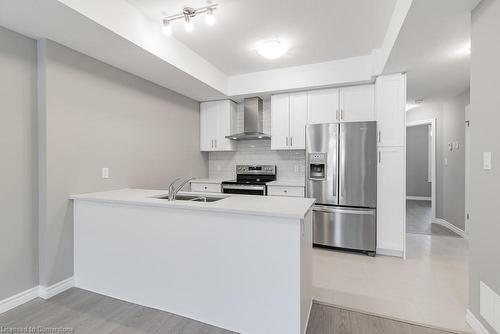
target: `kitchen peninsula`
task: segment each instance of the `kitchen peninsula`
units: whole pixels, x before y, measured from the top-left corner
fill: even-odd
[[[116,298],[170,312],[241,333],[305,333],[311,305],[311,261],[312,239],[311,208],[315,200],[303,198],[212,194],[214,202],[201,202],[185,200],[168,201],[165,197],[166,191],[131,189],[71,196],[74,202],[74,267],[75,286]],[[178,198],[186,198],[194,193],[179,193]]]

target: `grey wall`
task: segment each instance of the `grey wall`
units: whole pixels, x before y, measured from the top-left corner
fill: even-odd
[[[427,125],[411,126],[407,128],[407,135],[406,139],[407,147],[406,176],[407,174],[406,188],[407,196],[431,197],[432,186],[429,181],[429,126]]]
[[[500,119],[500,98],[498,80],[500,76],[500,43],[497,42],[500,29],[500,1],[485,0],[472,12],[472,49],[471,72],[471,125],[470,129],[471,143],[471,210],[470,233],[470,289],[469,308],[478,319],[489,329],[490,333],[495,333],[479,315],[479,280],[483,281],[498,294],[500,294],[500,253],[499,246],[500,226],[498,212],[500,185],[500,132],[498,126]],[[489,171],[482,170],[482,158],[483,152],[492,152],[493,169]]]
[[[433,118],[436,118],[436,139],[437,143],[436,156],[436,216],[449,222],[460,229],[465,230],[465,122],[465,106],[470,103],[470,93],[468,90],[457,96],[439,103],[434,103],[425,105],[412,109],[407,112],[407,122]],[[449,151],[448,144],[454,142],[458,142],[460,148]],[[446,158],[447,164],[444,163]]]
[[[176,177],[187,176],[204,177],[208,175],[208,156],[199,152],[199,103],[52,42],[41,41],[39,45],[40,73],[39,91],[43,93],[40,98],[41,130],[41,152],[45,153],[41,160],[40,198],[45,207],[40,216],[40,285],[52,285],[73,275],[73,244],[72,205],[68,197],[73,194],[129,187],[166,189],[170,181]],[[101,167],[109,167],[111,179],[101,179]]]
[[[36,76],[36,46],[34,41],[10,31],[0,28],[0,67],[1,71],[0,80],[0,151],[2,155],[0,170],[0,235],[2,239],[0,243],[0,300],[11,296],[20,292],[38,285],[37,256],[36,193],[36,110],[35,106],[36,92],[35,80]]]
[[[444,219],[450,222],[465,232],[465,106],[470,105],[470,92],[468,91],[452,99],[445,102],[443,106],[443,143],[445,146],[443,150],[444,156],[447,160],[448,164],[444,166],[443,181],[444,196],[442,203],[442,214]],[[448,149],[448,144],[454,142],[458,143],[458,148],[453,148],[453,152]]]

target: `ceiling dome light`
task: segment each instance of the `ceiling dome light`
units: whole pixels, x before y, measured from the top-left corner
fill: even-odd
[[[275,39],[271,39],[269,40],[264,40],[257,43],[256,48],[257,53],[262,56],[268,59],[276,59],[284,55],[288,50],[288,45],[282,41]]]
[[[162,31],[165,35],[169,36],[172,35],[172,29],[169,21],[168,20],[164,20],[163,23]]]
[[[214,8],[209,8],[208,10],[207,8],[207,13],[205,19],[206,24],[210,26],[213,26],[215,23]]]

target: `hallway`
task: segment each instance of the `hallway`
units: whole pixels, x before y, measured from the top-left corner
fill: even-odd
[[[406,222],[407,226],[406,233],[432,235],[458,237],[460,236],[443,226],[436,224],[432,224],[432,220],[431,201],[413,200],[406,200],[406,207],[407,217]]]

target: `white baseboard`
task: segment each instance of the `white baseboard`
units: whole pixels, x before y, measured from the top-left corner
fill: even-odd
[[[475,316],[469,309],[467,309],[466,314],[466,321],[468,325],[472,328],[475,334],[490,334],[489,332],[483,325]]]
[[[75,278],[71,277],[67,279],[66,279],[48,287],[40,286],[39,287],[39,297],[44,299],[48,299],[64,291],[69,289],[74,286],[74,279]]]
[[[464,230],[462,230],[449,222],[443,219],[439,218],[434,218],[433,222],[432,223],[443,226],[454,232],[464,238],[467,238],[467,235]]]
[[[48,287],[40,286],[36,286],[32,288],[26,290],[15,295],[2,300],[0,300],[0,314],[32,300],[38,297],[45,299],[48,299],[74,286],[74,281],[73,276],[67,279]]]
[[[5,312],[16,307],[25,303],[37,297],[38,297],[38,286],[37,286],[19,293],[13,296],[7,298],[0,301],[0,314]]]
[[[390,256],[403,258],[404,254],[404,252],[403,251],[390,249],[377,248],[376,250],[376,254],[379,255]]]
[[[430,201],[433,199],[430,197],[414,196],[406,196],[406,199],[409,200],[426,201]]]

